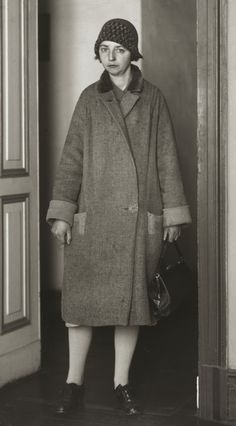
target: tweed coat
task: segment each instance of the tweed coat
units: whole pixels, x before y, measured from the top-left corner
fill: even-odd
[[[99,81],[86,88],[80,96],[74,111],[56,177],[52,199],[46,216],[49,223],[56,219],[64,220],[72,226],[72,243],[64,248],[64,276],[62,294],[62,316],[65,321],[77,325],[101,326],[106,325],[150,325],[154,323],[150,313],[147,290],[148,283],[153,274],[160,253],[164,227],[189,223],[191,219],[185,197],[179,169],[173,130],[166,102],[160,90],[144,79],[138,67],[132,65],[133,78],[120,104],[114,95],[109,75],[105,70]]]

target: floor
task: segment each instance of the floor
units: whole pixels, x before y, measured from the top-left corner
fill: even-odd
[[[144,409],[144,414],[136,418],[127,418],[117,408],[112,389],[113,357],[113,328],[97,328],[94,333],[94,337],[87,364],[85,409],[81,412],[62,419],[55,416],[53,412],[59,389],[65,379],[67,368],[67,338],[65,328],[59,317],[57,296],[48,295],[43,298],[42,327],[42,369],[36,374],[6,386],[0,390],[0,426],[61,426],[65,425],[98,426],[123,426],[127,425],[158,426],[204,426],[218,424],[198,420],[196,413],[197,340],[197,332],[196,309],[195,304],[188,303],[180,310],[167,319],[163,320],[155,327],[142,327],[131,373],[131,381],[136,391],[137,396]]]

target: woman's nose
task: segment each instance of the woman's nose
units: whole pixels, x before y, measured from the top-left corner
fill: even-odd
[[[109,50],[109,60],[111,61],[115,60],[115,51],[113,50]]]

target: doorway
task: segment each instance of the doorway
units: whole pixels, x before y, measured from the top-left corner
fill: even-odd
[[[207,158],[211,168],[214,154],[211,139],[203,140],[197,129],[197,118],[201,111],[197,112],[197,105],[200,100],[202,107],[215,111],[216,99],[213,95],[219,81],[216,72],[211,75],[212,87],[211,107],[205,103],[210,94],[205,92],[201,101],[199,98],[199,87],[210,78],[200,66],[197,74],[197,22],[199,31],[198,36],[202,41],[202,49],[200,53],[203,63],[206,59],[205,52],[208,48],[212,53],[212,67],[216,60],[218,41],[216,36],[219,23],[218,7],[222,7],[221,3],[214,0],[209,2],[186,0],[168,1],[140,1],[140,9],[128,4],[126,17],[137,24],[143,35],[143,48],[151,59],[143,68],[145,76],[155,83],[161,84],[169,102],[176,130],[182,168],[188,197],[191,202],[191,208],[195,225],[186,231],[182,243],[185,255],[194,272],[197,267],[196,257],[197,248],[197,138],[203,151],[201,161],[203,166]],[[87,40],[83,39],[86,26],[91,30],[94,25],[94,14],[95,1],[88,2],[86,7],[80,2],[71,2],[72,9],[77,3],[78,9],[69,11],[68,2],[63,14],[63,0],[46,2],[42,0],[38,6],[48,34],[53,34],[54,38],[59,42],[57,46],[58,62],[52,57],[53,39],[51,38],[51,50],[40,59],[41,87],[41,100],[46,91],[48,97],[41,106],[41,120],[42,126],[40,130],[42,165],[41,181],[42,195],[41,203],[42,211],[42,223],[44,220],[54,171],[59,158],[69,120],[75,100],[82,87],[96,80],[91,73],[86,74],[82,59]],[[205,222],[199,230],[199,250],[202,254],[199,258],[199,269],[200,301],[205,300],[204,305],[200,305],[199,315],[200,335],[199,341],[200,389],[200,416],[208,418],[220,418],[224,414],[206,410],[206,393],[207,373],[202,365],[211,357],[205,350],[208,341],[212,341],[212,354],[220,347],[225,319],[223,305],[224,300],[211,288],[207,301],[205,283],[209,282],[210,288],[216,274],[219,284],[218,291],[224,295],[224,284],[219,279],[219,273],[212,255],[219,246],[219,240],[212,242],[211,231],[219,238],[219,228],[222,236],[223,223],[214,215],[216,222],[209,228]],[[44,292],[60,290],[62,270],[62,255],[48,237],[48,229],[42,225],[42,279]],[[206,175],[201,174],[199,181],[199,203],[198,208],[199,216],[207,207],[206,218],[219,201],[213,198],[210,203],[206,203],[206,193],[210,188],[217,193],[218,181],[210,181]],[[176,35],[181,35],[184,30],[191,34],[184,47],[188,49],[188,56],[179,57],[175,48],[181,40],[176,40]],[[158,28],[167,34],[170,50],[161,37],[157,39],[158,33],[154,24],[150,25],[151,19],[159,21]],[[196,383],[197,369],[192,366],[193,377],[191,382],[193,401],[192,407],[196,406]],[[220,331],[215,329],[214,319],[216,314],[212,305],[221,307]],[[81,28],[78,39],[73,25],[68,26],[72,19],[81,19]],[[63,46],[74,48],[77,55],[82,56],[75,61],[75,55],[71,55],[68,48],[63,58]],[[156,39],[159,53],[155,67],[152,54]],[[212,274],[210,282],[205,278],[209,276],[209,265],[204,257],[207,249],[207,259],[213,260],[210,264]],[[193,360],[196,367],[197,351],[197,338],[191,344],[195,349]],[[65,30],[66,40],[57,31],[56,22]],[[172,66],[169,66],[170,78],[166,78],[168,69],[164,59],[169,56]],[[208,330],[205,326],[209,309],[212,314]],[[90,63],[99,77],[100,71],[99,64]],[[101,335],[98,339],[106,348],[106,335]],[[212,132],[215,131],[217,118],[212,116]],[[218,373],[212,371],[212,389]],[[74,84],[79,74],[81,77],[76,90]],[[212,294],[217,298],[216,304],[210,303]],[[111,2],[107,14],[111,13],[115,3]],[[79,42],[74,40],[82,40],[81,45],[82,53],[78,52]],[[168,20],[170,26],[169,31],[163,31]],[[184,11],[186,15],[185,25],[181,26]],[[225,359],[222,352],[221,359],[216,361],[224,364]],[[215,407],[218,396],[215,392],[215,399],[212,403]],[[204,157],[207,148],[212,155]],[[211,40],[206,35],[206,30],[212,34]],[[191,57],[190,62],[183,61],[184,57]],[[148,339],[148,332],[144,337],[145,345]],[[66,89],[73,86],[72,94]],[[188,72],[191,61],[192,74]],[[68,36],[74,42],[68,44]],[[182,101],[188,95],[188,103]],[[78,62],[80,66],[80,73],[77,73]],[[150,346],[146,345],[146,351],[150,351]],[[194,20],[194,25],[186,26]],[[173,24],[177,32],[173,34]],[[188,161],[188,155],[194,162]],[[193,323],[196,328],[196,317]],[[200,119],[204,120],[204,112]],[[190,47],[191,40],[194,50]],[[183,97],[177,90],[178,86]],[[210,185],[206,189],[206,182]],[[64,76],[67,83],[63,82]],[[177,72],[177,78],[173,71]],[[164,328],[168,326],[166,321]],[[91,58],[93,53],[91,48]]]

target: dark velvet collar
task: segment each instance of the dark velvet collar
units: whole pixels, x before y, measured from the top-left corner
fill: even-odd
[[[143,77],[141,72],[139,68],[136,66],[132,64],[131,67],[132,75],[132,79],[127,89],[128,91],[133,92],[141,92],[143,88]],[[102,93],[108,92],[112,90],[113,89],[113,85],[108,72],[105,70],[102,74],[98,83],[97,87],[99,92]]]

